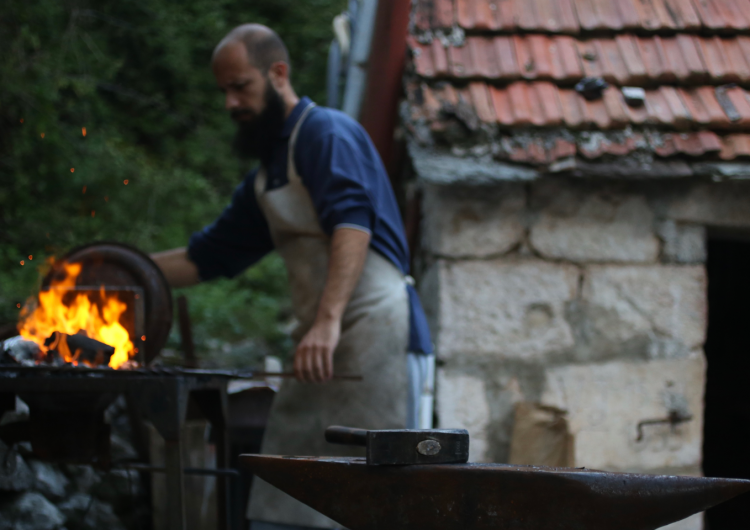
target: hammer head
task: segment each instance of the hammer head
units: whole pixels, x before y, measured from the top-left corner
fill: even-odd
[[[429,464],[467,463],[469,455],[469,436],[468,431],[461,429],[407,430],[365,430],[334,426],[326,429],[326,441],[350,445],[366,446],[366,460],[368,465],[404,465]]]

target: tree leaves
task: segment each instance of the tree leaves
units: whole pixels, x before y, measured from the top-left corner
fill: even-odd
[[[16,320],[18,303],[33,293],[40,276],[35,266],[48,256],[94,240],[117,240],[133,244],[147,252],[186,245],[189,236],[218,215],[248,168],[229,152],[234,130],[208,66],[214,45],[235,25],[250,21],[265,23],[277,30],[286,41],[293,61],[293,80],[299,92],[324,102],[325,70],[331,18],[345,7],[345,0],[256,0],[142,0],[137,2],[116,0],[5,0],[0,18],[0,160],[0,323]],[[213,338],[211,329],[232,341],[249,333],[279,349],[284,341],[275,323],[283,319],[283,307],[288,304],[281,261],[273,259],[248,276],[201,287],[188,295],[195,300],[194,319],[204,348]],[[214,306],[221,299],[234,315]],[[33,253],[34,261],[21,266],[20,260]],[[221,318],[234,321],[224,329]]]

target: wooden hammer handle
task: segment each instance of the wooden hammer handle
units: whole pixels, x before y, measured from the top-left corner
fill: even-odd
[[[367,444],[367,435],[368,431],[364,429],[351,428],[340,426],[329,426],[325,432],[325,438],[327,442],[335,444],[363,446],[364,448]]]

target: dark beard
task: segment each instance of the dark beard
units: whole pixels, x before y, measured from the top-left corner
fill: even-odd
[[[265,107],[261,114],[251,121],[238,121],[238,128],[234,138],[232,147],[234,152],[242,159],[260,159],[262,164],[267,165],[270,161],[274,144],[280,135],[285,124],[286,106],[280,94],[272,86],[268,80],[264,96]]]

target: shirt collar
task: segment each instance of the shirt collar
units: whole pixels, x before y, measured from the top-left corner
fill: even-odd
[[[303,95],[286,120],[280,136],[283,138],[288,138],[291,134],[300,117],[308,105],[312,103],[311,99]]]

